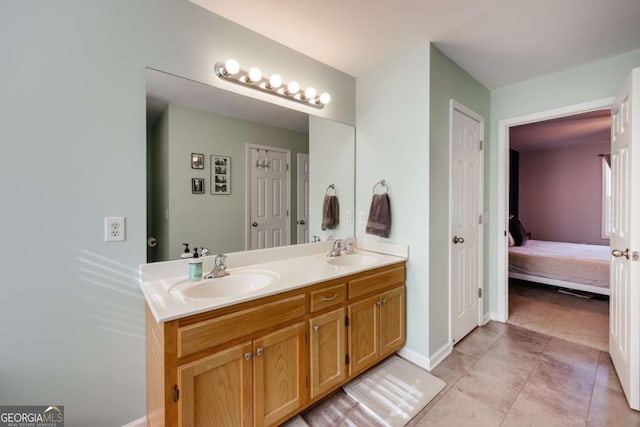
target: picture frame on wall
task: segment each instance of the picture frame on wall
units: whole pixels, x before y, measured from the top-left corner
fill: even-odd
[[[231,194],[231,158],[227,156],[211,155],[211,195],[227,195]]]
[[[204,154],[196,153],[192,153],[191,156],[191,168],[194,169],[204,169]]]
[[[204,194],[205,192],[205,179],[203,178],[192,178],[192,194]]]

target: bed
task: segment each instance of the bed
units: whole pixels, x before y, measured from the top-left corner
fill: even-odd
[[[524,246],[509,246],[509,277],[534,282],[605,295],[609,295],[609,277],[610,255],[608,246],[534,240],[527,240]]]

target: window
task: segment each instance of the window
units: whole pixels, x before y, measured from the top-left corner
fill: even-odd
[[[602,215],[601,236],[604,240],[610,238],[611,228],[611,168],[605,157],[601,157],[602,167]]]

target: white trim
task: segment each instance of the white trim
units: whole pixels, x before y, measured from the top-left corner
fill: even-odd
[[[397,355],[422,368],[430,371],[429,364],[429,359],[423,355],[413,350],[412,350],[405,346],[396,352]]]
[[[452,222],[451,217],[453,203],[452,196],[453,168],[451,167],[453,139],[453,115],[455,110],[465,115],[478,122],[480,126],[480,133],[483,143],[483,149],[480,158],[479,204],[480,212],[478,213],[483,219],[482,224],[479,224],[479,258],[478,262],[479,286],[482,290],[482,296],[478,300],[478,316],[477,325],[483,324],[484,314],[484,295],[486,291],[484,284],[484,205],[484,177],[485,151],[486,144],[485,137],[485,121],[484,117],[454,99],[450,99],[449,118],[449,175],[448,206],[448,228],[450,237],[452,234]],[[449,311],[448,328],[449,343],[453,343],[452,330],[452,326],[453,312],[451,271],[452,261],[452,249],[450,244],[448,247],[448,259],[447,264],[450,270],[447,272],[448,292],[448,307]]]
[[[580,283],[549,278],[514,272],[509,272],[509,277],[512,278],[538,283],[587,292],[595,293],[603,295],[610,295],[610,291],[609,288],[601,287]]]
[[[123,427],[145,427],[146,425],[146,416],[145,416],[130,422],[129,423],[122,426]]]
[[[245,143],[245,150],[246,167],[245,172],[245,225],[245,250],[251,250],[250,246],[251,232],[251,199],[250,164],[251,160],[250,149],[259,149],[286,153],[288,166],[287,171],[287,189],[286,193],[287,197],[287,211],[289,214],[286,223],[286,228],[287,234],[286,241],[286,245],[291,245],[291,216],[292,212],[291,207],[291,169],[291,149],[249,143]]]
[[[419,353],[406,347],[406,346],[397,351],[397,355],[407,360],[412,363],[429,371],[431,371],[438,365],[453,351],[453,347],[447,342],[430,357],[426,357]]]
[[[490,312],[486,312],[483,317],[482,326],[486,325],[491,319],[492,321],[491,317],[492,313]]]
[[[498,321],[506,322],[508,315],[508,256],[506,232],[508,228],[508,198],[509,184],[508,180],[509,160],[509,150],[508,129],[513,126],[546,120],[591,111],[610,108],[614,98],[610,97],[592,101],[534,113],[498,121],[498,137],[497,154],[498,158],[497,171],[496,234],[497,241],[496,248],[496,261],[497,265],[496,272],[497,312]]]

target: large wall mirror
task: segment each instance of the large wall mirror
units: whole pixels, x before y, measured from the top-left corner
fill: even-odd
[[[179,258],[184,250],[183,243],[188,243],[191,250],[205,247],[213,253],[225,253],[311,242],[316,235],[319,239],[350,237],[354,235],[355,131],[353,127],[248,97],[159,71],[148,69],[146,73],[147,91],[147,204],[148,262],[165,261]],[[336,196],[326,210],[325,196]],[[337,197],[339,213],[333,209]]]

